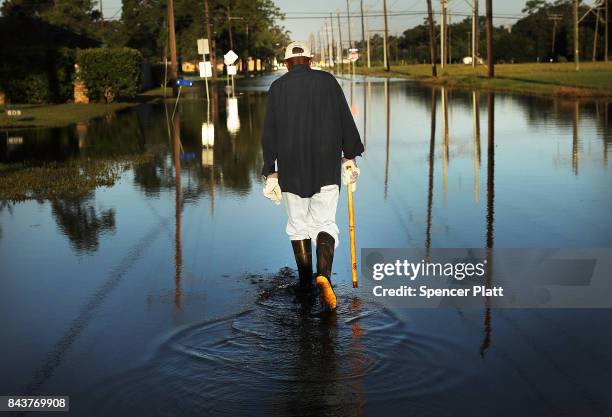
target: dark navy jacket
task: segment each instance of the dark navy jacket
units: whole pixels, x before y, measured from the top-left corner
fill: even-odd
[[[364,148],[342,89],[332,74],[324,71],[313,70],[305,65],[296,65],[292,70],[273,82],[269,90],[262,137],[262,145],[264,165],[261,174],[266,176],[275,171],[275,160],[278,169],[280,189],[307,198],[320,191],[322,186],[336,184],[340,187],[341,175],[341,156],[351,159],[362,154]]]

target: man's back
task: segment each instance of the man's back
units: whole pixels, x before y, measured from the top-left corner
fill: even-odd
[[[309,197],[318,192],[322,186],[334,184],[340,185],[340,162],[342,155],[350,159],[362,153],[363,146],[343,92],[333,75],[326,72],[313,70],[305,65],[296,65],[293,69],[274,82],[270,89],[262,138],[262,144],[264,151],[264,161],[263,176],[274,171],[274,160],[277,162],[281,189],[304,197]]]

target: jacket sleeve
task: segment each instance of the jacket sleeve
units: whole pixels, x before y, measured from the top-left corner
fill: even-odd
[[[261,141],[263,156],[263,162],[262,175],[267,176],[275,171],[275,164],[277,157],[277,133],[273,90],[271,88],[268,95]]]
[[[337,101],[340,112],[340,120],[342,136],[342,149],[344,157],[348,159],[353,159],[358,156],[361,156],[364,149],[364,147],[360,139],[359,133],[345,96],[341,87],[338,82],[334,79],[336,86]]]

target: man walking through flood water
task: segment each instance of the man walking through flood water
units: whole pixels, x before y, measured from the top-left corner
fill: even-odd
[[[339,231],[335,220],[341,177],[345,185],[356,183],[359,172],[354,159],[362,154],[364,148],[342,89],[332,74],[310,69],[311,55],[308,46],[301,42],[292,42],[286,47],[284,60],[289,72],[272,83],[269,92],[262,136],[264,195],[278,204],[284,201],[288,217],[286,231],[291,241],[299,274],[299,288],[304,291],[311,290],[314,282],[320,291],[322,304],[329,310],[336,309],[336,296],[331,284],[331,274],[334,251],[339,242],[338,235]],[[313,277],[311,242],[314,238],[316,247],[316,277]]]

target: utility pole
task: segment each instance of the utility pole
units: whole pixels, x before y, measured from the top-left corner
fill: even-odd
[[[608,23],[609,19],[608,8],[608,0],[605,0],[605,33],[604,42],[605,46],[604,53],[604,61],[608,63]]]
[[[436,61],[435,38],[434,24],[433,17],[432,4],[432,0],[427,0],[428,18],[429,33],[430,55],[431,64],[432,72],[432,76],[435,77],[437,76]]]
[[[233,44],[232,29],[231,22],[232,18],[231,20],[230,2],[228,0],[227,12],[228,30],[229,34],[230,48],[232,50],[234,49]]]
[[[553,21],[553,25],[552,44],[551,53],[554,59],[555,53],[556,33],[557,23],[563,19],[563,16],[560,14],[549,14],[548,19]]]
[[[348,31],[349,42],[350,48],[354,48],[353,39],[352,41],[351,26],[350,15],[349,0],[346,0],[347,13]]]
[[[362,50],[365,46],[365,30],[364,17],[363,4],[363,0],[360,0],[360,4],[361,22],[361,31],[362,29],[361,38],[361,48]],[[362,66],[363,64],[363,59],[362,61]]]
[[[441,0],[441,21],[440,25],[441,29],[440,34],[440,45],[441,53],[440,51],[441,68],[444,68],[446,63],[447,58],[446,41],[447,33],[446,35],[447,14],[447,10],[448,0]]]
[[[592,54],[592,62],[596,62],[597,50],[597,44],[599,27],[600,13],[600,5],[598,1],[597,1],[595,5],[596,9],[596,21],[594,33],[593,51]]]
[[[169,37],[171,60],[171,77],[170,81],[172,86],[173,92],[173,96],[175,96],[177,92],[177,88],[176,83],[178,77],[177,70],[177,58],[176,49],[175,28],[174,15],[173,4],[173,0],[168,0],[167,5],[167,11],[169,30]]]
[[[370,68],[371,66],[371,60],[370,55],[371,57],[370,50],[370,34],[368,28],[368,24],[367,17],[365,22],[366,28],[366,33],[367,37],[366,41],[367,59],[367,67]]]
[[[332,57],[333,55],[334,45],[335,43],[333,25],[333,17],[331,11],[329,15],[331,38],[331,48],[330,52],[332,53]]]
[[[385,71],[390,71],[390,67],[388,49],[388,30],[387,7],[387,1],[383,0],[384,23],[384,39],[383,37],[384,42],[383,49],[384,47],[383,55],[384,61]]]
[[[479,24],[478,20],[479,16],[478,0],[473,0],[472,5],[472,29],[471,44],[472,66],[474,68],[476,67],[478,38],[478,28]]]
[[[331,41],[331,35],[329,31],[330,30],[327,26],[327,21],[326,24],[326,31],[327,37],[328,43],[327,41],[328,49],[329,67],[331,67],[334,65],[333,54],[333,47]]]
[[[211,63],[212,73],[212,82],[216,81],[217,78],[215,60],[215,53],[214,48],[213,35],[211,23],[209,9],[209,0],[204,0],[205,10],[205,17],[206,31],[209,44],[209,54]]]
[[[337,8],[337,17],[338,31],[339,39],[338,58],[340,66],[340,70],[343,71],[343,48],[342,37],[341,24],[339,15],[339,11]]]
[[[574,52],[575,70],[578,71],[579,69],[579,60],[580,62],[579,53],[579,0],[574,0]]]
[[[486,0],[486,25],[487,47],[487,56],[488,74],[488,78],[493,78],[495,75],[494,71],[494,67],[493,34],[493,30],[492,7],[492,0]]]
[[[320,62],[325,62],[325,52],[324,54],[325,49],[324,48],[323,39],[321,31],[320,30],[318,34],[319,40],[319,48]]]

